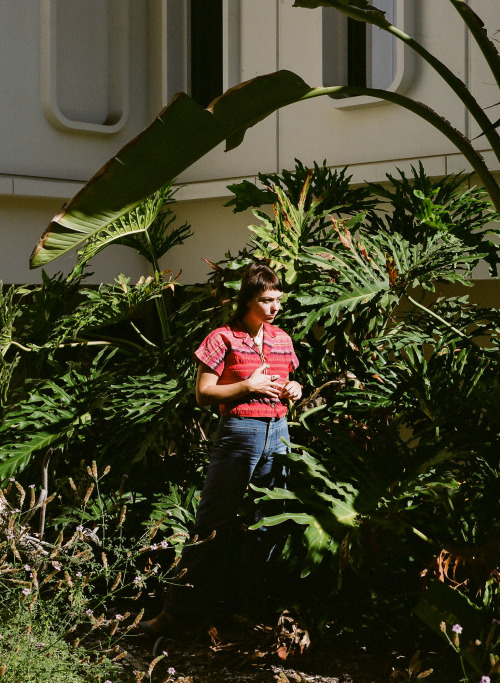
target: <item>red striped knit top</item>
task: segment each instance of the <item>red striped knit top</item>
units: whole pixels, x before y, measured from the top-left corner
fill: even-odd
[[[294,351],[291,337],[276,326],[263,323],[262,355],[249,334],[239,322],[233,322],[217,329],[210,333],[195,352],[195,357],[217,373],[219,377],[218,384],[232,384],[246,379],[265,362],[270,366],[265,373],[269,375],[278,375],[282,381],[286,381],[290,373],[298,367],[299,363]],[[220,415],[234,415],[250,417],[283,417],[287,411],[287,402],[250,394],[235,401],[219,405]]]

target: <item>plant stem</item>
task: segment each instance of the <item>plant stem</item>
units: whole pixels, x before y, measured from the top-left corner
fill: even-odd
[[[390,23],[381,12],[372,12],[367,14],[366,10],[357,8],[344,0],[331,0],[329,4],[342,13],[365,23],[372,24],[389,33],[406,44],[428,63],[443,79],[452,89],[476,121],[490,144],[496,156],[500,161],[500,137],[489,118],[465,84],[455,73],[417,41],[409,35]],[[462,0],[450,0],[461,15],[467,27],[472,33],[479,46],[486,58],[495,78],[500,78],[500,63],[494,46],[489,40],[476,15],[465,4]]]
[[[9,345],[12,345],[17,347],[24,351],[30,352],[33,351],[39,350],[40,347],[34,346],[32,348],[24,346],[17,342],[13,340],[10,340]],[[8,349],[8,347],[5,348]]]
[[[145,337],[136,325],[131,321],[129,321],[133,329],[146,344],[154,348],[158,348],[156,344],[155,344]]]
[[[443,117],[426,105],[400,94],[379,89],[350,86],[335,86],[331,87],[314,88],[301,97],[301,101],[324,95],[328,95],[336,100],[357,95],[366,95],[392,102],[411,111],[428,122],[447,137],[469,162],[483,183],[496,209],[500,214],[500,187],[481,156],[474,148],[468,138],[455,128]],[[489,119],[487,123],[491,126]]]
[[[498,160],[500,160],[500,136],[493,126],[491,121],[475,98],[470,92],[464,82],[459,78],[444,64],[432,54],[426,50],[423,46],[408,35],[396,28],[391,26],[388,32],[402,40],[428,63],[443,79],[453,90],[476,121],[490,144]]]
[[[107,346],[106,345],[114,346],[124,351],[126,346],[135,351],[142,351],[143,350],[141,346],[133,342],[123,339],[102,335],[101,339],[93,341],[82,338],[76,337],[74,342],[62,343],[60,347],[86,345],[90,346],[97,345]]]
[[[500,87],[500,56],[496,47],[488,36],[483,23],[473,9],[462,0],[450,0],[450,1],[462,18],[467,27],[473,36],[483,55],[493,75],[498,86]]]
[[[413,533],[423,540],[429,543],[434,543],[428,537],[415,527],[412,526],[410,527]]]
[[[165,341],[170,335],[170,329],[168,323],[168,316],[163,293],[162,291],[160,297],[155,297],[155,302],[162,330],[163,340]],[[147,228],[144,233],[149,249],[152,263],[154,270],[155,284],[161,284],[162,282],[159,265],[155,250],[151,241]]]
[[[460,337],[469,341],[469,337],[454,326],[448,322],[443,318],[428,308],[419,303],[415,300],[409,295],[403,291],[404,296],[406,297],[408,301],[421,310],[437,320],[460,336]]]

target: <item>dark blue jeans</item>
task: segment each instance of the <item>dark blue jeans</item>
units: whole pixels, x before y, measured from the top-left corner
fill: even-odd
[[[205,539],[215,530],[215,538],[199,545],[185,546],[178,569],[187,569],[178,585],[174,584],[167,593],[163,611],[185,618],[211,616],[230,606],[229,601],[238,593],[251,601],[253,592],[261,593],[266,567],[277,541],[277,527],[263,528],[247,532],[243,549],[236,547],[236,531],[240,509],[250,483],[263,488],[283,487],[285,483],[285,468],[274,460],[273,454],[286,452],[286,447],[281,438],[289,438],[286,418],[253,418],[228,416],[221,417],[191,538]],[[248,512],[244,521],[249,525],[256,523],[266,515],[275,514],[283,508],[280,501],[266,501],[256,504],[252,501],[262,495],[248,489]]]

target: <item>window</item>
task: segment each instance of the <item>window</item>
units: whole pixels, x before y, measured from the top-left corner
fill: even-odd
[[[222,0],[190,0],[190,94],[199,104],[206,106],[216,97],[223,92],[223,11]]]
[[[114,133],[123,127],[127,118],[128,104],[128,11],[127,1],[115,0],[41,0],[42,104],[46,117],[57,127],[99,133]]]
[[[331,8],[322,8],[323,55],[322,72],[324,86],[347,85],[377,88],[400,92],[405,89],[411,77],[412,51],[391,34],[376,27],[350,18]],[[412,3],[408,3],[403,0],[378,0],[377,7],[383,10],[390,22],[408,31],[410,27],[414,9]],[[381,101],[374,98],[360,97],[353,97],[343,100],[331,100],[338,107],[349,107],[375,103]]]
[[[163,107],[168,103],[175,93],[182,91],[188,93],[203,106],[207,106],[213,99],[230,87],[240,82],[240,0],[167,0],[151,10],[153,19],[153,34],[158,36],[153,42],[155,53],[152,57],[156,65],[154,74],[161,78],[162,88],[161,98]],[[157,31],[161,25],[161,40]]]

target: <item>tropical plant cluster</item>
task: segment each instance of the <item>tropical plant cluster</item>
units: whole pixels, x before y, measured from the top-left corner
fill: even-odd
[[[1,515],[3,560],[2,583],[17,595],[24,621],[6,621],[9,629],[27,628],[31,595],[43,593],[42,577],[66,547],[67,556],[84,551],[83,528],[110,539],[116,526],[121,551],[89,550],[101,568],[91,585],[97,605],[115,581],[113,557],[128,557],[123,582],[145,575],[140,548],[148,550],[147,581],[157,581],[156,561],[167,573],[179,552],[195,513],[216,420],[215,412],[195,406],[193,351],[211,329],[229,318],[242,269],[252,260],[265,259],[282,277],[285,300],[278,324],[292,334],[300,363],[296,377],[303,386],[303,399],[290,410],[289,488],[260,492],[264,498],[285,500],[284,512],[265,521],[283,526],[281,556],[275,560],[270,609],[296,608],[320,637],[402,651],[412,658],[411,674],[395,666],[392,681],[451,670],[451,680],[500,679],[498,596],[500,556],[500,520],[498,507],[500,362],[498,334],[500,311],[473,304],[470,274],[484,259],[497,276],[496,214],[485,191],[469,186],[468,177],[450,177],[434,182],[419,168],[387,177],[387,183],[353,188],[347,170],[333,171],[324,164],[308,169],[298,161],[294,170],[260,175],[258,185],[245,182],[232,186],[234,210],[253,208],[255,220],[247,247],[212,264],[208,281],[188,286],[160,268],[160,260],[170,247],[189,238],[189,226],[176,226],[171,189],[162,190],[86,243],[70,276],[43,277],[42,285],[4,288],[1,308],[0,477],[5,487]],[[124,275],[96,288],[84,284],[91,256],[116,240],[138,250],[150,261],[152,273],[134,284]],[[19,550],[27,534],[35,545],[36,578],[22,575],[22,583],[11,582],[29,562]],[[69,600],[68,614],[84,616],[89,596]],[[151,528],[168,540],[168,549],[143,540]],[[52,577],[67,591],[80,585],[68,568],[68,580]],[[35,483],[28,512],[21,512],[30,484]],[[24,522],[13,545],[12,531],[19,518]],[[68,642],[64,629],[58,643]]]

